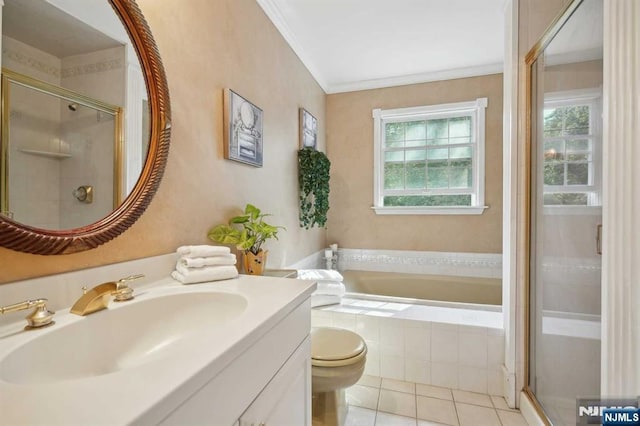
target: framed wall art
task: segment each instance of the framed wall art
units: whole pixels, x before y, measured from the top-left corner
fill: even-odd
[[[305,148],[308,147],[317,150],[318,124],[317,120],[313,115],[303,108],[300,108],[300,140],[301,148]]]
[[[262,167],[263,163],[263,111],[245,98],[230,89],[226,89],[224,95],[224,136],[225,140],[224,151],[225,158],[258,167]]]

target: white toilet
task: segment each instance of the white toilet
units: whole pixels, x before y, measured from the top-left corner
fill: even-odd
[[[314,425],[337,426],[343,425],[347,412],[347,406],[345,396],[345,388],[353,385],[360,379],[364,371],[367,349],[365,342],[358,334],[344,329],[324,327],[312,328],[311,335],[312,394],[312,413]]]

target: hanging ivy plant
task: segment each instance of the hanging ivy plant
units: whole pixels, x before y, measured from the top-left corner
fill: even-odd
[[[330,162],[325,154],[308,147],[298,150],[299,174],[300,202],[300,226],[309,229],[314,226],[324,227],[327,220],[327,213],[329,209],[329,196],[330,188],[329,184],[330,174]]]

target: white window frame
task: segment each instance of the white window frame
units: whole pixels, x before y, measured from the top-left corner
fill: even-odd
[[[602,129],[601,122],[602,106],[602,88],[590,88],[565,91],[544,93],[543,114],[545,109],[552,107],[558,107],[576,105],[590,105],[590,126],[591,134],[587,136],[593,140],[592,159],[591,163],[592,167],[593,179],[592,185],[552,186],[543,184],[543,195],[549,193],[576,192],[588,192],[588,205],[544,205],[544,213],[548,215],[564,215],[568,214],[585,215],[596,215],[601,214],[602,198]],[[541,153],[542,157],[540,161],[544,162],[544,137],[543,120],[541,120],[540,131],[542,136]]]
[[[486,109],[488,102],[487,98],[478,98],[473,101],[394,109],[374,109],[372,113],[374,120],[374,193],[373,208],[377,215],[427,215],[431,214],[446,215],[480,215],[489,207],[484,205],[485,180],[485,125]],[[384,206],[384,157],[383,153],[384,141],[384,125],[389,122],[401,122],[455,117],[469,114],[472,118],[473,135],[475,138],[472,161],[473,173],[473,186],[472,191],[464,190],[465,194],[471,192],[472,206]],[[405,191],[400,195],[439,195],[443,192],[426,190],[417,190]]]

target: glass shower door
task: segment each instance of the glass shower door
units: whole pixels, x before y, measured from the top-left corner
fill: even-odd
[[[531,144],[531,172],[530,297],[529,387],[554,425],[576,425],[576,398],[600,396],[600,321],[601,261],[599,251],[601,224],[602,117],[601,112],[602,86],[602,0],[584,0],[532,65]]]

